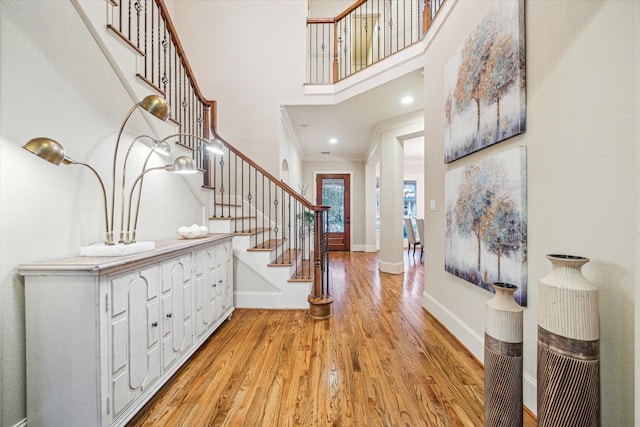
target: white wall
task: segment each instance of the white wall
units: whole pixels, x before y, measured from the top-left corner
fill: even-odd
[[[89,163],[99,171],[110,189],[111,163],[115,138],[124,115],[135,102],[126,92],[70,2],[57,0],[23,1],[2,0],[0,7],[0,216],[0,426],[15,426],[25,418],[25,353],[24,282],[15,270],[20,263],[78,255],[80,246],[104,239],[103,205],[97,180],[87,168],[75,165],[56,167],[23,150],[20,146],[33,137],[48,136],[62,143],[71,158]],[[146,174],[139,224],[138,240],[173,239],[180,224],[202,223],[202,208],[181,178],[160,171]],[[140,111],[128,122],[126,140],[131,140],[132,136],[151,132]],[[136,163],[139,168],[145,150],[133,150],[128,176],[135,177]],[[164,164],[164,160],[154,157],[153,166]]]
[[[331,18],[335,17],[344,11],[352,5],[355,2],[351,0],[309,0],[309,17],[318,18]]]
[[[288,178],[286,182],[290,187],[299,192],[299,185],[301,184],[302,162],[303,153],[287,115],[284,110],[280,112],[282,113],[280,128],[280,142],[279,147],[281,159],[287,162],[289,169]],[[282,175],[278,175],[278,178],[283,179]],[[280,163],[282,166],[282,161]]]
[[[580,2],[557,0],[553,2],[526,1],[527,132],[448,165],[443,164],[444,114],[443,68],[467,35],[461,28],[469,29],[491,4],[487,1],[458,1],[425,55],[425,156],[426,200],[435,199],[439,207],[435,212],[425,211],[427,236],[424,304],[481,359],[485,303],[492,295],[444,272],[444,172],[513,147],[525,144],[528,154],[528,281],[529,304],[524,313],[524,346],[525,400],[531,410],[536,411],[535,396],[537,325],[537,281],[551,269],[546,253],[567,253],[585,256],[591,259],[582,272],[600,289],[601,335],[602,423],[607,426],[632,426],[634,417],[634,283],[639,253],[633,230],[637,230],[638,217],[636,196],[638,129],[633,127],[638,115],[634,84],[638,85],[638,72],[633,70],[634,36],[640,31],[636,1],[602,1]]]
[[[218,131],[224,138],[251,158],[260,160],[260,165],[277,177],[283,156],[277,149],[280,136],[280,105],[301,104],[305,79],[306,49],[305,45],[306,1],[266,1],[254,0],[232,1],[206,1],[180,0],[174,4],[174,22],[200,87],[205,96],[218,101]]]

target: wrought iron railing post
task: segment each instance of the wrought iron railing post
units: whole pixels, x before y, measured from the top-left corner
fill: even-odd
[[[326,282],[324,273],[326,268],[325,263],[327,260],[325,257],[328,252],[325,242],[326,234],[326,227],[325,223],[326,217],[325,213],[331,208],[327,206],[316,206],[314,210],[314,277],[312,292],[307,299],[310,304],[309,314],[312,318],[319,319],[324,319],[331,316],[331,306],[333,299],[329,293],[329,284],[327,279]]]
[[[332,70],[333,79],[333,83],[339,82],[339,69],[338,54],[339,56],[338,47],[338,26],[337,22],[334,22],[333,27],[333,66]]]

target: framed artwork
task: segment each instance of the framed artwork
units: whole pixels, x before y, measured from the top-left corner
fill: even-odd
[[[445,113],[444,139],[445,164],[455,160],[526,131],[525,90],[525,55],[524,0],[503,0],[495,2],[486,15],[482,17],[457,52],[448,62],[445,67],[444,95]]]
[[[445,176],[445,270],[450,273],[489,291],[494,292],[490,283],[505,282],[518,286],[514,299],[524,307],[527,303],[527,206],[526,183],[526,147],[517,147],[487,158],[447,172]]]

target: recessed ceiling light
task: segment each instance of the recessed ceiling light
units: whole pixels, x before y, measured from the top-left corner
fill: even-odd
[[[335,144],[339,141],[335,138],[332,138],[328,141],[332,144]]]
[[[406,105],[409,104],[410,104],[414,101],[413,97],[409,96],[406,96],[402,98],[401,102]]]

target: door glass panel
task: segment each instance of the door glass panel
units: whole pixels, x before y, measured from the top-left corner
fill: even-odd
[[[344,218],[345,184],[344,179],[340,178],[326,178],[322,180],[322,204],[325,206],[330,206],[328,224],[330,232],[344,232],[345,228]]]
[[[404,202],[403,215],[405,217],[415,218],[417,210],[416,205],[417,181],[413,180],[404,180],[403,198]],[[407,238],[406,228],[404,231],[404,238]]]

